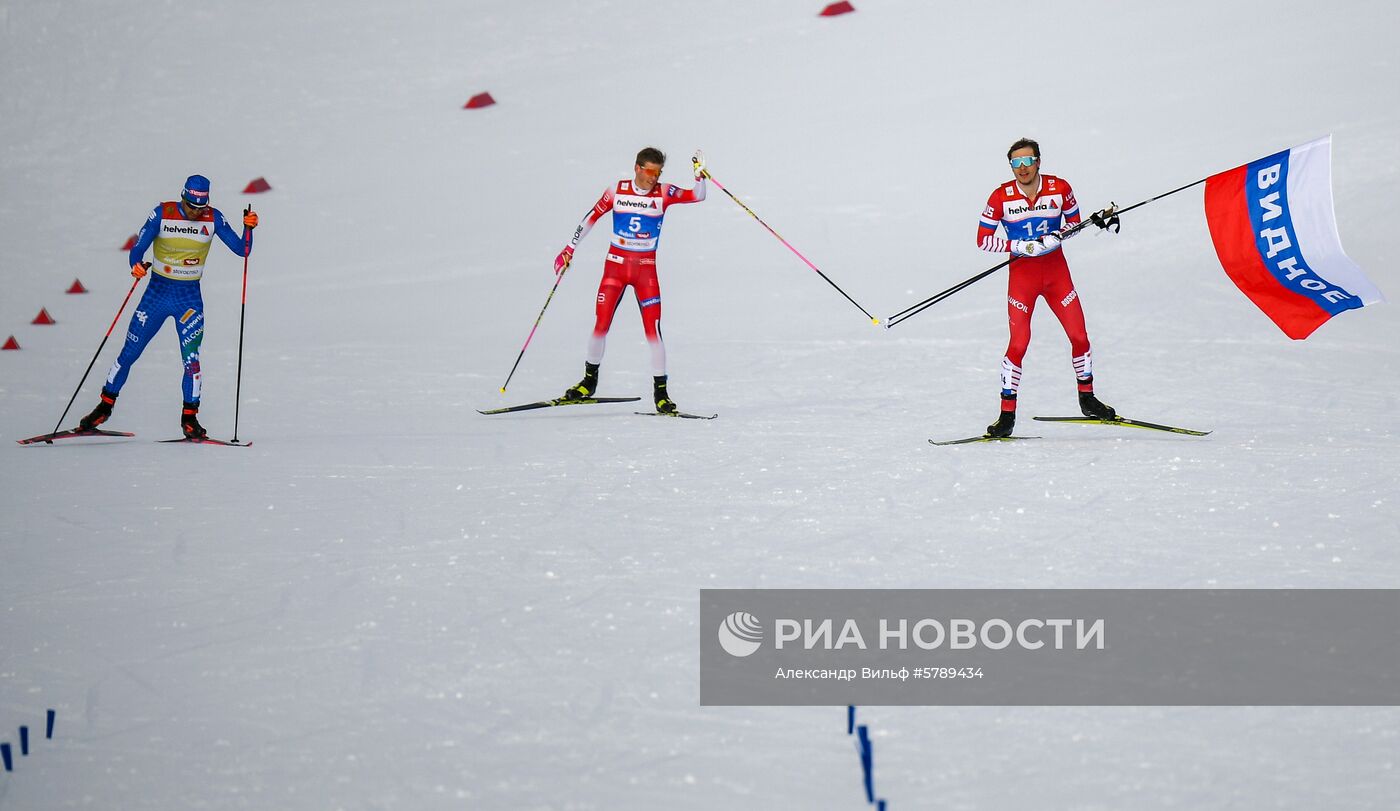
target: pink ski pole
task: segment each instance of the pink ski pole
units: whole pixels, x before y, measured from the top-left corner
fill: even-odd
[[[567,270],[567,266],[558,275],[554,284],[515,362],[505,382],[499,390],[504,393],[534,335],[553,296],[562,280],[564,274]]]
[[[753,211],[726,188],[705,169],[700,169],[701,174],[713,183],[759,223],[832,287],[863,313],[873,323],[879,325],[879,319],[873,316],[854,300],[839,286],[765,222]]]

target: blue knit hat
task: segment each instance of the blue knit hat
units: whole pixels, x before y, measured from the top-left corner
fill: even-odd
[[[202,175],[193,175],[187,178],[181,197],[186,201],[196,206],[207,206],[209,202],[210,181]]]

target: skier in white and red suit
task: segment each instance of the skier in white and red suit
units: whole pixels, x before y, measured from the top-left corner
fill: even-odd
[[[656,267],[656,253],[665,214],[670,205],[701,202],[706,198],[703,155],[697,151],[693,159],[695,186],[690,191],[659,181],[667,157],[659,150],[649,147],[637,153],[633,178],[624,178],[609,186],[582,221],[554,262],[555,273],[560,274],[569,266],[576,248],[598,220],[611,212],[612,236],[597,297],[595,324],[588,345],[584,378],[564,393],[566,401],[592,398],[597,389],[599,367],[604,356],[607,334],[625,288],[632,285],[640,311],[646,338],[651,349],[655,407],[660,413],[677,413],[677,407],[667,391],[666,355],[660,327],[661,299]]]
[[[1064,179],[1040,172],[1040,148],[1036,141],[1024,137],[1012,144],[1007,154],[1015,178],[993,191],[979,221],[977,244],[984,252],[1011,253],[1007,299],[1010,339],[1002,364],[1001,412],[997,421],[987,428],[990,436],[1004,437],[1012,434],[1023,359],[1030,341],[1032,315],[1039,297],[1044,297],[1064,329],[1070,341],[1081,411],[1086,417],[1114,419],[1115,411],[1094,396],[1092,356],[1082,306],[1060,246],[1060,229],[1080,222],[1080,211],[1071,186]],[[999,225],[1007,236],[995,236]]]

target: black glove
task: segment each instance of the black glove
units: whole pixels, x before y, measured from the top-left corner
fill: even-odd
[[[1114,233],[1118,233],[1122,227],[1119,218],[1116,213],[1116,205],[1111,204],[1108,208],[1092,214],[1090,219],[1093,224],[1104,230],[1112,229]]]

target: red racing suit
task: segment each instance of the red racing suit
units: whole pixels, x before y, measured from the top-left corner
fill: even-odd
[[[670,205],[700,202],[706,197],[706,182],[701,178],[690,191],[671,184],[656,183],[646,193],[636,189],[632,179],[623,179],[608,187],[579,225],[569,243],[575,249],[598,220],[612,213],[612,232],[603,275],[597,295],[596,320],[588,345],[587,362],[600,364],[606,348],[606,337],[625,288],[632,285],[640,311],[645,334],[651,351],[654,376],[666,375],[666,357],[660,329],[661,299],[656,269],[656,251],[666,210]]]
[[[1013,257],[1010,262],[1007,301],[1010,338],[1002,363],[1002,410],[1014,411],[1022,372],[1021,365],[1030,341],[1032,315],[1039,297],[1045,297],[1070,340],[1073,365],[1080,391],[1092,392],[1092,359],[1083,310],[1062,249],[1034,257]],[[977,243],[982,250],[995,253],[1008,253],[1012,240],[1031,240],[1080,221],[1079,208],[1072,189],[1066,180],[1041,173],[1037,193],[1031,198],[1026,197],[1015,180],[1005,183],[992,193],[979,221]],[[1003,227],[1006,237],[996,237],[997,226]]]

